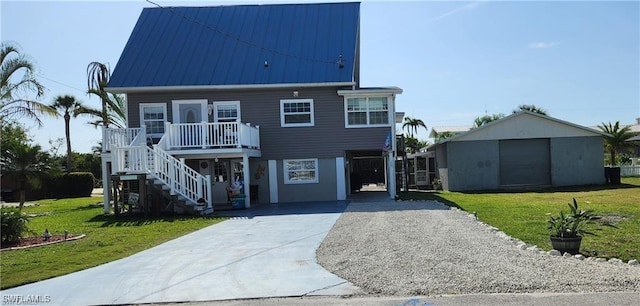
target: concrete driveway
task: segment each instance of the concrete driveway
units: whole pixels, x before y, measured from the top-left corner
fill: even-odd
[[[315,252],[346,206],[347,202],[326,202],[318,203],[266,205],[248,210],[227,212],[231,215],[242,215],[176,239],[126,258],[86,270],[24,286],[2,291],[3,301],[9,298],[33,298],[50,299],[49,305],[89,305],[221,300],[227,299],[321,295],[348,295],[360,292],[359,288],[327,271],[317,264]]]

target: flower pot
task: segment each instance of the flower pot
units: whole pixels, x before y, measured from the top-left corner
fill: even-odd
[[[560,251],[562,253],[578,254],[579,252],[582,237],[578,236],[579,237],[570,237],[572,238],[550,236],[550,239],[553,249]]]

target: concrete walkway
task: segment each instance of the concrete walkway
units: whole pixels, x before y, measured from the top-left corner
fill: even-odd
[[[86,305],[204,301],[245,298],[323,295],[348,295],[358,293],[359,289],[348,282],[328,272],[317,264],[315,252],[346,206],[346,202],[314,203],[278,205],[266,205],[244,211],[230,211],[225,214],[240,216],[195,232],[126,258],[86,270],[44,281],[7,290],[1,292],[2,298],[37,296],[50,299],[49,305]]]

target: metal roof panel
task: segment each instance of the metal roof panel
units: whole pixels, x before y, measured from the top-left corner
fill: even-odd
[[[354,78],[354,68],[359,18],[359,3],[327,3],[315,4],[240,5],[234,6],[144,8],[112,74],[108,88],[170,86],[193,86],[352,82]],[[345,66],[340,69],[337,62],[341,54]]]

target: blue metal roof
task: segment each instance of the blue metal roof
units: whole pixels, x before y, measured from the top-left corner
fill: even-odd
[[[359,3],[327,3],[319,4],[240,5],[236,6],[144,8],[123,51],[110,79],[109,88],[129,88],[138,87],[244,85],[306,83],[353,82],[359,23]],[[344,67],[340,68],[339,61],[341,55]]]

